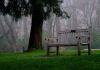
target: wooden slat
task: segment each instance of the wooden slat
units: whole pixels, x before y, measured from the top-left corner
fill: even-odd
[[[47,45],[51,47],[62,46],[78,46],[78,44],[61,44],[58,43],[54,44],[49,44]]]
[[[47,55],[49,55],[50,52],[50,47],[56,47],[56,50],[57,50],[56,52],[57,52],[57,55],[59,54],[59,47],[77,46],[77,50],[78,50],[78,55],[80,55],[81,54],[81,49],[80,48],[81,48],[81,46],[85,46],[85,45],[88,45],[88,53],[90,55],[91,54],[91,39],[90,38],[91,38],[91,33],[89,29],[73,29],[73,30],[65,30],[65,31],[60,31],[58,32],[57,37],[51,37],[51,38],[48,38],[48,40],[47,40],[48,42],[47,42],[47,47],[48,49],[47,49]],[[66,35],[66,40],[70,39],[68,38],[69,35],[68,34],[70,34],[72,37],[75,37],[75,39],[76,41],[74,42],[74,43],[71,44],[71,43],[66,44],[63,42],[62,44],[61,41],[63,40],[63,37],[61,36]],[[87,42],[85,43],[82,42],[83,40],[86,40]],[[54,40],[54,42],[52,42],[50,43],[50,40]],[[54,39],[56,39],[56,44]],[[75,42],[77,42],[76,44]],[[74,38],[73,39],[74,40]],[[58,43],[58,42],[60,42]],[[64,39],[65,40],[65,39]],[[76,40],[77,39],[77,40]],[[88,40],[88,41],[87,41]]]
[[[78,44],[65,44],[56,43],[52,44],[46,44],[51,47],[62,46],[66,46],[64,47],[69,46],[78,46]],[[88,43],[81,43],[81,45],[88,45]]]
[[[84,45],[82,46],[87,45],[88,45],[88,43],[83,43],[80,45]]]

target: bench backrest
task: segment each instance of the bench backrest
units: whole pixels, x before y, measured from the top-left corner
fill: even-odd
[[[79,30],[71,30],[61,31],[57,33],[57,37],[50,37],[46,39],[47,43],[56,43],[69,44],[76,44],[78,41],[80,36],[81,41],[80,39],[81,43],[85,43],[89,42],[89,36],[90,38],[89,31],[88,29],[81,29]]]

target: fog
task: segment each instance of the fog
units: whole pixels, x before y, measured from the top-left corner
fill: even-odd
[[[69,29],[84,29],[89,27],[90,25],[92,28],[93,43],[93,47],[91,48],[100,48],[100,43],[99,45],[100,38],[99,40],[100,36],[100,0],[64,0],[64,3],[62,3],[61,8],[62,10],[67,12],[70,17],[69,19],[67,18],[58,17],[54,14],[51,11],[51,15],[50,18],[45,21],[44,20],[43,29],[43,36],[42,34],[43,41],[43,45],[45,48],[45,38],[50,37],[55,37],[57,36],[57,32],[62,31]],[[16,22],[11,16],[7,15],[6,16],[0,15],[0,51],[16,51],[14,52],[18,51],[22,52],[27,49],[29,37],[31,25],[31,17],[29,16],[26,17],[24,16]]]

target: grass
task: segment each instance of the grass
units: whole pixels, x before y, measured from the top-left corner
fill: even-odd
[[[37,50],[37,51],[26,53],[15,53],[17,54],[11,53],[0,53],[0,70],[100,70],[100,51],[94,51],[93,50],[92,55],[88,56],[88,55],[84,53],[80,56],[77,56],[75,52],[74,51],[70,52],[72,51],[67,51],[66,54],[61,54],[60,56],[56,56],[52,55],[48,57],[45,56],[45,52],[41,50]]]

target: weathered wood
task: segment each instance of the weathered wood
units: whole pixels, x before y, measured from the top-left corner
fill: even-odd
[[[59,46],[57,46],[57,57],[59,54]]]
[[[78,46],[78,44],[63,44],[56,43],[52,44],[48,44],[49,47],[53,47],[60,46],[64,47],[69,46]]]
[[[78,29],[74,30],[70,30],[62,31],[58,32],[58,37],[54,38],[56,37],[48,38],[47,49],[48,47],[47,51],[47,55],[49,55],[50,51],[51,46],[52,47],[56,47],[56,53],[58,57],[59,53],[59,47],[66,47],[73,46],[77,46],[77,51],[78,55],[81,55],[81,48],[80,50],[81,46],[86,46],[87,44],[88,48],[88,53],[90,56],[91,52],[91,38],[90,40],[91,36],[91,31],[90,33],[89,29]],[[75,36],[76,40],[75,38],[76,42],[77,43],[60,43],[62,42],[58,40],[60,39],[61,41],[62,37],[60,37],[64,34],[66,34],[66,38],[68,41],[68,36],[67,38],[68,34],[73,34],[71,35]],[[84,40],[88,39],[87,40],[87,42],[82,42],[82,38],[86,38]],[[56,42],[54,42],[52,41],[51,43],[50,38],[51,40],[56,39]]]
[[[92,45],[88,44],[88,55],[91,55],[91,46]]]
[[[81,38],[79,37],[77,49],[78,51],[78,56],[81,55],[80,47],[81,45]]]
[[[49,56],[50,48],[50,46],[47,46],[47,56]]]
[[[88,50],[88,55],[91,55],[91,44],[92,46],[91,42],[91,38],[89,36],[88,41],[89,39]]]
[[[88,45],[90,43],[81,43],[82,46]]]

